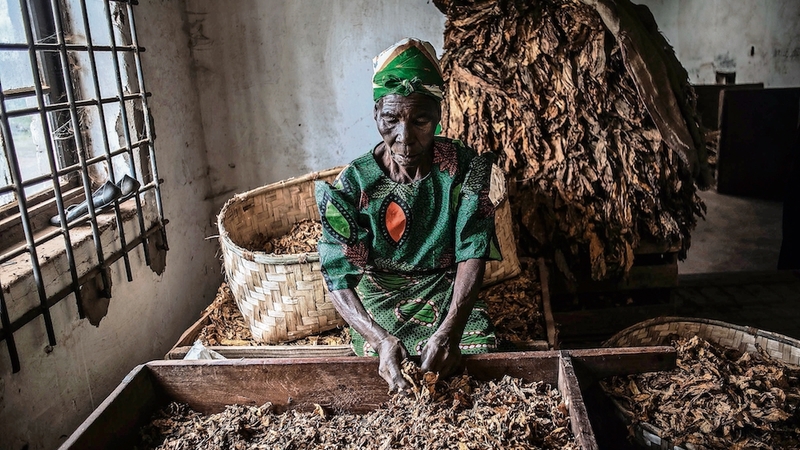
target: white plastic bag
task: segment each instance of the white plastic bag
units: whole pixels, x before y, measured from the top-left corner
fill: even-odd
[[[196,340],[183,359],[186,360],[210,360],[227,359],[217,352],[209,349],[204,346],[200,340]]]

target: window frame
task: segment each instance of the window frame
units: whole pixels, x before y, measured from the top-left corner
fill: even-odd
[[[37,72],[41,74],[42,88],[52,105],[53,99],[65,96],[65,89],[63,78],[56,75],[63,69],[57,56],[51,52],[42,52],[37,58]],[[33,39],[39,42],[56,33],[53,12],[49,0],[28,0]],[[32,225],[34,230],[38,231],[48,225],[49,218],[56,215],[55,190],[51,187],[28,197],[27,202],[28,208],[36,211]],[[18,199],[4,205],[0,205],[0,233],[4,238],[5,245],[0,244],[0,252],[10,242],[20,241],[19,237],[23,236]],[[77,163],[76,153],[77,149],[73,140],[58,140],[52,143],[57,145],[57,163],[60,168],[71,166]],[[76,176],[67,176],[65,180],[61,178],[61,189],[68,192],[64,195],[65,200],[74,201],[81,195],[75,190],[80,184]],[[21,89],[12,89],[18,92],[11,96],[4,92],[5,99],[36,97],[35,86],[26,86]],[[53,123],[58,127],[70,122],[64,111],[51,112]],[[0,149],[6,151],[1,142]]]
[[[56,345],[49,309],[65,297],[74,296],[79,317],[83,319],[82,296],[87,287],[97,287],[98,292],[88,294],[111,298],[110,265],[123,259],[128,281],[133,281],[129,255],[141,246],[146,264],[159,274],[163,271],[163,258],[167,248],[164,216],[155,156],[154,134],[141,65],[141,53],[146,50],[138,45],[133,9],[136,0],[103,0],[103,17],[92,16],[91,25],[86,0],[19,0],[28,48],[8,43],[0,44],[0,48],[28,52],[35,86],[4,91],[0,79],[0,138],[11,142],[3,147],[11,169],[16,200],[0,208],[0,339],[6,341],[13,371],[20,371],[20,363],[13,337],[14,332],[41,316],[44,321],[49,347]],[[50,179],[50,188],[30,196],[24,192],[27,182],[19,182],[20,170],[9,119],[29,110],[6,111],[7,92],[15,99],[31,95],[31,88],[38,104],[31,116],[39,114],[46,143],[50,173],[32,179]],[[50,218],[55,216],[64,221],[66,205],[83,202],[97,191],[89,170],[106,169],[108,182],[119,185],[120,174],[116,174],[119,164],[126,167],[124,173],[138,182],[130,199],[113,198],[111,212],[96,210],[89,202],[88,214],[67,224],[51,225]],[[102,53],[110,54],[116,83],[113,95],[103,94],[95,56]],[[110,45],[95,45],[90,31],[98,20],[106,22]],[[58,275],[56,282],[45,282],[44,272],[68,261],[69,274]],[[66,42],[74,22],[83,21],[84,43]],[[72,252],[86,247],[94,244],[95,253],[92,262],[77,261]],[[27,261],[30,267],[9,275],[3,265]],[[31,280],[37,285],[35,291],[15,295],[14,288]],[[61,140],[52,136],[65,124],[72,129],[70,138]],[[86,125],[79,114],[90,110],[95,121]],[[111,118],[117,126],[110,132],[105,108],[112,107]],[[73,67],[73,62],[82,58],[88,61],[89,68]],[[63,250],[54,252],[54,243],[63,238]],[[114,136],[122,143],[112,149],[110,141]],[[93,142],[91,138],[96,132],[102,136],[101,142]],[[34,303],[27,297],[39,297]]]

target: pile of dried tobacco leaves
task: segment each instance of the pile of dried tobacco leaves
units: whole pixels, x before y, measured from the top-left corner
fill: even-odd
[[[173,403],[157,413],[151,423],[140,430],[142,440],[139,449],[187,449],[194,448],[227,449],[262,448],[299,449],[375,449],[412,448],[420,450],[437,449],[557,449],[578,450],[569,427],[569,415],[558,391],[542,383],[526,383],[514,378],[506,377],[497,382],[477,382],[465,375],[445,382],[439,381],[434,373],[421,374],[417,371],[409,376],[415,380],[414,396],[395,396],[387,404],[368,414],[357,415],[344,412],[330,414],[320,406],[313,412],[290,411],[280,414],[274,414],[270,403],[260,407],[228,406],[224,412],[205,416],[193,411],[186,405]]]
[[[267,237],[262,234],[255,236],[252,241],[245,246],[248,249],[277,255],[281,255],[305,253],[317,252],[317,242],[322,234],[322,227],[320,222],[309,219],[303,219],[293,225],[292,229],[287,233],[283,235],[275,237]]]
[[[619,17],[601,16],[603,1],[597,9],[580,0],[486,1],[433,0],[447,17],[441,66],[447,82],[442,122],[446,136],[461,139],[480,153],[491,152],[498,156],[509,180],[515,180],[510,195],[512,213],[519,226],[521,251],[528,255],[540,254],[554,259],[564,274],[591,269],[592,278],[599,280],[627,273],[633,263],[634,251],[643,239],[669,245],[681,244],[683,254],[690,244],[690,234],[705,206],[696,194],[695,179],[702,186],[708,186],[707,162],[688,77],[647,10],[626,0],[617,0],[604,14],[619,13]],[[616,27],[607,27],[604,22],[617,20]]]
[[[204,314],[208,313],[208,322],[200,331],[197,337],[205,346],[245,346],[268,345],[254,340],[252,334],[235,302],[231,291],[226,283],[222,283],[215,299],[205,310]],[[350,342],[349,331],[345,328],[332,330],[291,342],[289,345],[345,345]]]
[[[489,317],[496,329],[494,334],[502,341],[515,343],[538,340],[547,340],[543,310],[541,284],[534,269],[534,261],[529,258],[520,258],[522,271],[519,276],[489,287],[483,288],[479,293],[479,299],[486,303]]]
[[[632,426],[648,423],[662,430],[660,437],[680,446],[691,444],[698,449],[800,449],[800,368],[772,358],[762,349],[757,355],[721,347],[696,336],[690,339],[681,338],[674,342],[677,349],[677,368],[669,372],[658,372],[611,378],[601,382],[602,386],[631,417]]]

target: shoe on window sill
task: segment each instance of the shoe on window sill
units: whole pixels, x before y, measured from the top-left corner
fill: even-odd
[[[122,194],[121,189],[109,180],[92,194],[91,200],[96,212],[100,212],[105,208],[113,204],[114,200],[119,198]],[[85,200],[81,203],[68,206],[65,211],[67,223],[71,222],[88,214],[88,201]],[[50,219],[50,224],[56,226],[61,226],[60,216],[56,215]]]
[[[121,197],[118,199],[120,203],[133,197],[137,193],[140,186],[139,181],[132,177],[126,174],[117,184],[121,192]]]

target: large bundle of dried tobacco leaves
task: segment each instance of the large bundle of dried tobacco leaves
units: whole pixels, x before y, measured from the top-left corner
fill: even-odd
[[[704,206],[696,193],[695,178],[703,188],[708,184],[708,171],[687,76],[658,30],[648,10],[633,6],[629,1],[583,0],[433,0],[447,16],[442,66],[447,82],[442,123],[447,136],[460,138],[479,151],[497,154],[509,179],[516,182],[510,193],[512,212],[520,227],[521,251],[551,255],[568,278],[572,269],[590,267],[594,280],[627,273],[633,263],[634,250],[644,239],[688,249],[691,231]]]
[[[661,437],[677,445],[692,444],[698,449],[800,449],[800,367],[789,365],[771,358],[764,350],[754,354],[724,348],[696,336],[690,339],[681,338],[674,342],[677,349],[677,368],[669,372],[658,372],[611,378],[600,384],[628,413],[634,425],[648,423],[662,430]]]
[[[439,381],[434,373],[423,374],[413,371],[407,376],[415,383],[414,396],[397,395],[387,404],[368,414],[359,415],[326,411],[320,406],[313,412],[290,411],[280,414],[273,413],[271,403],[260,407],[230,406],[222,413],[204,416],[191,410],[185,405],[174,403],[159,412],[150,424],[141,430],[142,442],[141,449],[182,449],[197,448],[220,449],[271,448],[290,449],[377,449],[412,448],[420,450],[439,449],[557,449],[578,450],[569,427],[568,412],[557,391],[542,383],[525,383],[518,379],[506,377],[497,382],[477,382],[465,375],[445,382]]]

